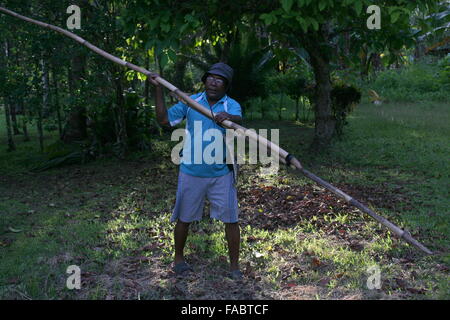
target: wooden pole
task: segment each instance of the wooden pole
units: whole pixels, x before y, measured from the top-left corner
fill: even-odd
[[[300,162],[286,151],[270,141],[254,132],[228,120],[226,120],[221,123],[224,127],[234,129],[235,135],[243,135],[260,142],[263,145],[271,149],[272,154],[277,154],[280,160],[292,168],[298,170],[304,175],[317,183],[352,205],[356,207],[361,211],[366,213],[373,218],[386,227],[399,237],[427,254],[433,254],[432,252],[412,237],[410,233],[400,228],[384,218],[378,215],[368,208],[339,189],[303,168]],[[61,33],[71,38],[107,59],[141,73],[149,77],[155,74],[150,71],[116,57],[93,45],[82,38],[72,33],[61,28],[26,17],[4,8],[0,7],[0,11],[7,14],[23,20]],[[215,116],[209,110],[199,103],[192,99],[185,93],[161,77],[156,77],[155,80],[174,94],[179,100],[184,102],[197,111],[209,118]]]

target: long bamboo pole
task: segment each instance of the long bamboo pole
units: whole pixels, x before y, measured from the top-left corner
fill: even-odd
[[[226,120],[221,123],[224,127],[234,129],[236,135],[246,136],[254,140],[258,141],[265,146],[271,149],[271,154],[276,154],[282,162],[294,169],[298,170],[304,175],[317,183],[360,210],[373,218],[386,227],[397,236],[419,249],[427,254],[434,254],[430,250],[413,238],[408,231],[403,230],[383,217],[380,216],[364,205],[339,189],[303,168],[299,160],[294,157],[286,151],[270,141],[254,132],[228,120]],[[84,39],[70,32],[59,27],[26,17],[4,8],[0,6],[0,12],[10,15],[17,18],[58,32],[78,42],[107,59],[141,73],[149,77],[155,74],[150,71],[116,57],[93,45]],[[179,100],[184,102],[194,109],[207,117],[212,118],[211,111],[206,108],[173,85],[159,76],[153,79],[172,92]]]

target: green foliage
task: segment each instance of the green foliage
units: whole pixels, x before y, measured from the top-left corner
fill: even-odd
[[[44,152],[47,159],[45,159],[36,164],[30,171],[39,172],[63,166],[74,164],[83,164],[94,159],[94,150],[91,145],[85,142],[81,142],[69,144],[66,144],[59,140],[55,142],[44,148]]]
[[[309,114],[311,110],[311,105],[307,102],[309,93],[307,87],[308,83],[311,81],[308,72],[302,68],[296,68],[298,69],[291,68],[285,73],[279,72],[267,79],[268,83],[268,92],[272,93],[272,95],[278,95],[278,100],[273,99],[275,98],[267,99],[271,105],[278,105],[278,118],[279,120],[283,119],[282,113],[287,114],[292,108],[290,105],[292,101],[287,101],[284,96],[287,96],[295,102],[295,107],[294,120],[300,120],[306,123],[309,119]],[[283,118],[291,118],[289,113],[289,116]],[[262,117],[264,118],[264,113],[262,113]]]
[[[74,151],[74,149],[72,145],[66,144],[59,140],[45,147],[44,148],[44,152],[47,156],[49,160],[55,159],[56,158],[65,156],[69,154]]]
[[[125,106],[127,111],[126,116],[126,120],[127,134],[129,138],[129,144],[131,148],[141,151],[150,151],[152,136],[163,134],[161,128],[156,120],[156,115],[154,109],[147,105],[140,103],[138,94],[134,91],[127,90],[125,93]]]
[[[307,89],[308,80],[303,75],[292,72],[289,72],[283,76],[280,82],[278,88],[280,91],[285,93],[295,100],[301,97],[306,95],[307,92],[306,87]]]
[[[156,121],[155,112],[150,106],[144,104],[136,91],[130,89],[123,91],[125,124],[128,138],[128,147],[132,150],[143,151],[147,151],[151,150],[151,141],[153,136],[161,134],[161,128]],[[120,155],[120,147],[117,143],[116,137],[115,118],[118,108],[113,97],[106,99],[97,99],[97,104],[90,107],[88,113],[91,124],[89,130],[92,138],[91,141],[92,147],[96,150],[95,155],[112,154],[118,156]]]
[[[421,63],[413,64],[400,69],[387,70],[380,73],[374,82],[369,84],[370,88],[375,90],[382,96],[392,101],[405,101],[409,102],[416,101],[447,101],[450,94],[449,77],[449,58],[444,58],[439,64]]]
[[[253,97],[267,97],[267,85],[272,85],[266,82],[266,77],[271,70],[273,70],[274,65],[273,54],[267,47],[262,47],[260,41],[256,38],[254,34],[247,33],[240,36],[238,40],[231,50],[228,61],[228,64],[233,67],[234,71],[233,81],[230,93],[231,96],[245,106],[247,100]]]
[[[344,0],[339,3],[328,0],[231,1],[210,0],[206,7],[203,1],[176,2],[153,0],[131,0],[124,3],[116,0],[109,2],[88,1],[83,8],[83,26],[76,33],[109,52],[137,65],[145,66],[162,74],[166,78],[177,77],[175,66],[180,56],[190,62],[184,75],[189,75],[189,87],[199,78],[193,69],[194,59],[209,63],[211,58],[228,62],[236,71],[231,95],[246,107],[249,101],[261,98],[261,115],[276,104],[280,119],[292,107],[286,95],[295,101],[300,99],[305,111],[310,102],[303,100],[305,84],[312,80],[305,73],[290,74],[286,64],[305,66],[322,53],[331,71],[338,66],[346,73],[350,61],[358,65],[362,47],[368,58],[371,52],[389,52],[389,57],[400,57],[404,52],[404,45],[412,47],[414,35],[425,35],[425,31],[445,31],[442,24],[448,16],[444,6],[433,14],[432,1],[381,0],[375,3],[387,9],[382,11],[383,31],[369,31],[365,23],[368,16],[364,9],[373,3],[369,0]],[[68,120],[69,112],[81,106],[86,107],[91,143],[98,153],[111,152],[122,145],[140,150],[150,150],[152,135],[161,134],[154,117],[154,110],[143,102],[144,83],[143,76],[130,71],[125,72],[71,40],[50,31],[1,14],[0,25],[5,39],[11,41],[11,60],[0,55],[0,96],[23,99],[29,119],[36,118],[42,102],[42,74],[40,60],[45,58],[50,68],[50,78],[56,77],[63,121]],[[31,17],[60,26],[65,22],[64,3],[45,1],[25,0],[8,2],[9,8]],[[55,130],[55,112],[52,107],[49,114],[44,110],[44,129]],[[448,67],[443,66],[439,72],[439,86],[448,88]],[[279,79],[281,83],[266,80],[273,70],[287,72],[285,79]],[[435,90],[428,80],[421,90]],[[412,12],[417,20],[411,28]],[[421,22],[428,26],[417,32]],[[341,60],[344,50],[350,58]],[[277,96],[265,99],[270,91]],[[50,102],[54,103],[54,94],[50,92]],[[71,73],[73,80],[66,79]],[[125,105],[120,104],[123,97]]]
[[[361,94],[360,90],[355,87],[350,85],[346,85],[342,83],[334,84],[331,92],[332,108],[333,116],[336,122],[335,130],[338,137],[342,136],[343,131],[343,127],[348,124],[347,120],[347,116],[352,112],[361,99]]]
[[[439,80],[445,88],[446,90],[450,90],[450,54],[448,54],[445,58],[441,59],[438,63],[440,80],[439,78]]]

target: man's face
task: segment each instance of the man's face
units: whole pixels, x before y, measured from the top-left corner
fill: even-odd
[[[225,94],[226,92],[227,84],[226,79],[218,75],[210,74],[208,74],[208,75],[205,82],[205,88],[207,96],[210,100],[217,101],[221,99]]]

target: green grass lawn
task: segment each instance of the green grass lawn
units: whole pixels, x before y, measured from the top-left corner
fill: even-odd
[[[305,178],[283,168],[276,174],[267,175],[256,165],[243,165],[238,189],[241,209],[241,267],[245,275],[243,283],[236,283],[226,277],[228,254],[222,224],[205,217],[201,222],[193,224],[186,248],[187,259],[197,272],[180,280],[170,270],[173,256],[172,225],[169,220],[175,197],[178,168],[170,162],[171,143],[168,136],[155,140],[151,154],[133,154],[127,161],[105,158],[83,165],[73,165],[32,174],[29,170],[45,157],[39,153],[36,131],[31,129],[31,142],[22,142],[22,136],[15,136],[17,151],[7,153],[3,111],[0,117],[0,298],[5,299],[395,299],[449,299],[449,195],[450,107],[445,103],[413,104],[360,105],[351,116],[343,138],[320,154],[308,150],[314,133],[311,126],[290,121],[255,120],[244,123],[247,128],[280,128],[280,145],[298,158],[307,169],[347,192],[396,224],[405,228],[437,255],[427,256],[392,235],[385,228]],[[66,288],[67,269],[72,264],[81,268],[81,290],[70,290]],[[367,286],[370,266],[377,266],[381,273],[381,289],[370,290]],[[56,133],[46,133],[46,146],[56,140]]]

